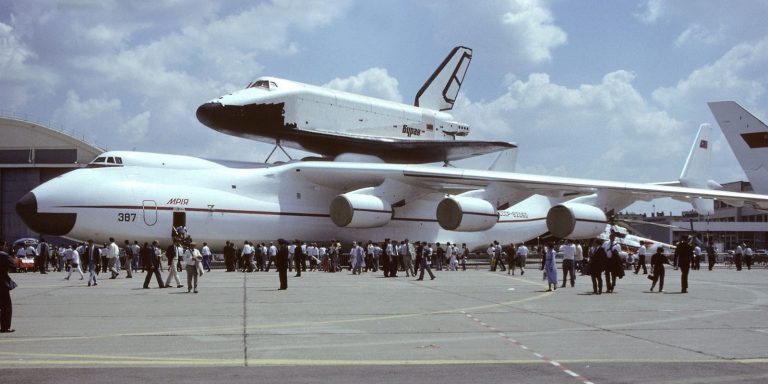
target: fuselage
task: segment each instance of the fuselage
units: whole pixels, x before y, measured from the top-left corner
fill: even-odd
[[[356,149],[340,146],[336,149],[317,145],[308,134],[313,133],[331,136],[352,136],[371,139],[426,140],[453,140],[458,136],[466,136],[469,132],[469,125],[457,121],[448,113],[292,81],[270,77],[262,77],[251,83],[246,88],[212,100],[200,106],[197,111],[198,120],[209,127],[231,135],[273,143],[279,140],[284,145],[325,155],[334,156]]]
[[[377,228],[338,228],[330,218],[329,205],[336,196],[356,187],[346,186],[341,179],[337,187],[318,184],[301,176],[301,168],[312,164],[300,162],[259,169],[240,169],[224,168],[193,170],[148,168],[137,166],[79,169],[51,180],[36,188],[19,202],[16,209],[33,230],[83,241],[89,239],[100,243],[110,237],[140,242],[158,240],[165,244],[170,240],[172,227],[181,217],[195,240],[207,242],[216,249],[221,249],[226,241],[271,241],[281,238],[323,242],[335,239],[344,242],[408,238],[412,241],[467,243],[470,248],[483,249],[495,239],[503,243],[521,242],[544,234],[547,230],[545,216],[554,203],[549,197],[535,195],[499,213],[498,223],[490,230],[475,232],[457,232],[442,229],[435,217],[436,206],[446,196],[441,193],[433,193],[396,208],[389,223]]]

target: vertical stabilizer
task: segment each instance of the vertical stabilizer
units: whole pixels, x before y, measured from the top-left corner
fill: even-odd
[[[436,110],[443,111],[452,109],[463,81],[472,57],[472,50],[466,47],[458,46],[453,49],[417,93],[414,105],[419,107]]]
[[[721,186],[712,180],[712,146],[710,141],[710,137],[712,128],[709,124],[702,124],[693,143],[687,159],[680,176],[679,181],[682,186],[693,188],[711,189],[720,188]],[[692,199],[691,203],[698,213],[704,215],[714,214],[714,201],[711,199]]]
[[[734,101],[708,102],[709,107],[753,188],[756,193],[768,194],[768,126]]]

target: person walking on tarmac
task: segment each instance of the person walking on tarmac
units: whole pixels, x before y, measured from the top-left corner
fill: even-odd
[[[705,250],[707,254],[708,268],[711,272],[717,260],[716,250],[715,250],[713,242],[710,240]]]
[[[651,261],[652,287],[651,285],[650,291],[652,292],[658,281],[659,284],[659,292],[664,292],[663,290],[665,274],[665,270],[663,264],[670,264],[669,261],[663,253],[664,251],[663,247],[658,247],[655,254],[652,256]]]
[[[688,240],[688,235],[683,235],[675,250],[675,257],[678,262],[678,266],[681,271],[681,293],[688,293],[688,275],[690,268],[690,263],[693,256],[693,249]]]
[[[283,239],[278,239],[278,246],[276,254],[276,266],[279,273],[280,286],[279,290],[287,290],[287,282],[288,260],[288,253],[287,242]]]
[[[17,285],[11,278],[9,275],[9,271],[16,265],[16,258],[6,253],[6,241],[0,238],[0,333],[11,333],[16,331],[11,328],[12,316],[12,302],[10,294],[10,290],[13,290]]]
[[[589,265],[589,271],[591,275],[593,290],[593,294],[602,294],[603,286],[602,274],[604,269],[606,268],[606,253],[605,249],[602,245],[602,240],[598,240],[598,244],[592,248],[594,253],[590,256]]]
[[[640,240],[640,246],[637,253],[638,258],[638,262],[635,268],[634,274],[638,274],[641,267],[642,267],[644,276],[646,273],[647,275],[646,262],[646,251],[645,242],[642,240]]]
[[[425,269],[430,276],[431,280],[436,279],[427,262],[428,258],[429,259],[431,252],[426,242],[417,242],[416,247],[416,251],[420,256],[419,262],[419,266],[420,272],[418,280],[423,280]]]
[[[141,260],[143,267],[146,271],[146,275],[143,287],[145,289],[149,289],[149,284],[153,275],[155,276],[159,286],[159,288],[165,288],[160,273],[160,259],[156,255],[156,249],[158,242],[154,240],[151,246],[146,241],[140,252]]]

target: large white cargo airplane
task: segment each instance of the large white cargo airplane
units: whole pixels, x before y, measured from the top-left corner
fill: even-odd
[[[719,102],[709,102],[708,105],[719,125],[724,135],[756,193],[768,194],[768,126],[734,101],[721,101]]]
[[[604,231],[608,220],[603,210],[620,209],[633,201],[669,197],[685,200],[720,199],[730,204],[749,204],[768,209],[768,196],[665,185],[590,180],[503,172],[397,164],[330,162],[297,162],[257,169],[237,169],[198,159],[195,170],[183,167],[184,157],[134,152],[106,152],[91,167],[73,171],[49,181],[29,192],[16,205],[17,212],[27,225],[36,232],[81,240],[91,238],[102,241],[110,236],[141,241],[169,238],[172,226],[187,225],[193,236],[220,249],[226,240],[271,240],[283,237],[317,241],[381,240],[387,238],[466,243],[473,249],[482,248],[493,240],[508,243],[525,241],[549,232],[559,238],[593,238]],[[82,188],[96,182],[99,188]]]
[[[374,157],[387,162],[412,164],[417,163],[446,162],[515,148],[515,144],[498,141],[472,141],[455,139],[469,135],[469,125],[457,121],[445,111],[452,109],[472,57],[471,48],[455,47],[418,92],[413,106],[271,77],[258,78],[243,89],[202,104],[196,111],[198,120],[205,125],[223,133],[308,151],[333,158],[348,154],[355,159]]]

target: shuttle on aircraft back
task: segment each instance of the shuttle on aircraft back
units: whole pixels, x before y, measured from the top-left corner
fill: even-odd
[[[452,110],[472,57],[472,49],[460,46],[454,48],[418,92],[413,105],[405,104],[272,77],[261,77],[250,83],[246,88],[212,100],[199,106],[196,113],[199,121],[210,128],[232,135],[316,153],[326,157],[337,158],[343,155],[355,159],[375,157],[385,162],[413,163],[447,162],[514,148],[514,144],[501,141],[477,141],[457,139],[468,135],[470,131],[468,124],[456,121],[447,111]]]

